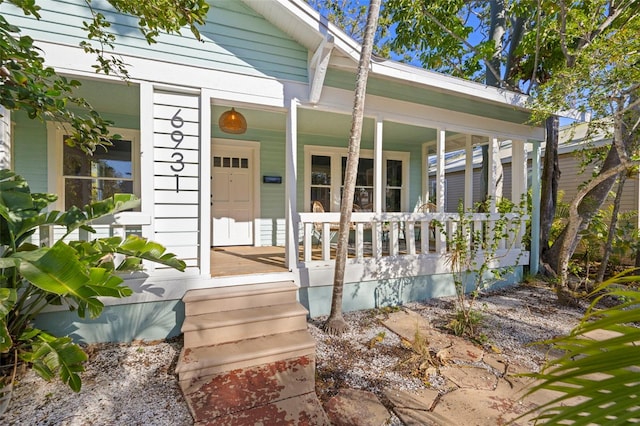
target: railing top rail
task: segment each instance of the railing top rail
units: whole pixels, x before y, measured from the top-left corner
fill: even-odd
[[[353,212],[351,218],[351,222],[362,222],[366,223],[377,222],[410,221],[432,220],[445,221],[454,221],[459,220],[459,213],[415,213],[411,212],[385,213],[378,214],[370,212]],[[465,213],[465,217],[474,221],[494,221],[504,218],[510,220],[528,220],[530,215],[515,213]],[[340,212],[333,212],[317,213],[305,212],[299,214],[300,221],[304,223],[313,222],[340,222]]]

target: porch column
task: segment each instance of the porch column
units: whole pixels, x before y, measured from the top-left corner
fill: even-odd
[[[383,184],[382,178],[383,164],[382,158],[383,130],[383,121],[380,117],[376,117],[374,132],[374,209],[373,209],[376,214],[381,214],[382,210],[383,190],[382,192]],[[372,246],[374,250],[373,256],[379,259],[382,255],[382,225],[380,222],[376,222],[375,228],[372,233]]]
[[[527,190],[527,162],[526,151],[524,145],[524,141],[516,140],[512,140],[512,158],[511,162],[512,172],[512,182],[511,199],[516,205],[520,205],[521,201],[527,201],[522,199]],[[525,227],[523,222],[518,229],[518,238],[515,243],[515,248],[522,248],[521,240]]]
[[[489,205],[489,210],[492,214],[496,212],[497,197],[502,197],[502,192],[497,190],[500,168],[499,145],[497,136],[490,136],[489,155],[489,174],[488,179],[489,183],[488,187]]]
[[[530,261],[530,274],[537,275],[539,268],[540,242],[540,206],[541,184],[541,156],[540,141],[533,141],[532,144],[532,194],[531,219],[531,238]]]
[[[466,135],[465,152],[465,171],[464,194],[464,207],[465,211],[469,210],[473,208],[473,158],[472,135]]]
[[[297,179],[297,110],[299,103],[298,99],[292,98],[289,102],[286,120],[286,150],[285,154],[286,170],[285,188],[286,198],[285,216],[286,230],[285,258],[287,268],[292,269],[297,265],[298,253],[298,247],[299,221],[297,211],[297,187],[296,183]]]
[[[141,155],[140,164],[140,178],[141,212],[151,215],[151,220],[149,225],[143,225],[141,231],[143,237],[153,240],[155,239],[154,201],[154,129],[153,106],[153,84],[146,82],[140,82],[140,151]],[[150,272],[155,270],[155,262],[143,261],[144,269]]]
[[[444,185],[445,173],[445,152],[446,130],[442,129],[437,129],[436,150],[436,204],[438,213],[443,213],[445,210],[445,189]],[[446,246],[444,233],[436,231],[435,248],[436,253],[444,253],[445,248]],[[444,226],[447,226],[447,222],[442,221]]]
[[[374,209],[375,213],[382,213],[383,187],[382,177],[383,165],[382,159],[383,127],[383,121],[378,116],[376,119],[374,133]]]
[[[212,235],[211,205],[212,201],[211,182],[212,159],[211,152],[211,100],[213,96],[207,91],[202,91],[200,97],[200,156],[201,160],[200,177],[200,257],[199,261],[201,275],[211,277],[211,257]]]
[[[0,106],[0,169],[12,169],[11,126],[10,111],[2,106]]]

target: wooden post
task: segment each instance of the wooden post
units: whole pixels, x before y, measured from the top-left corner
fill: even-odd
[[[536,275],[539,269],[540,249],[540,202],[541,180],[541,150],[539,141],[533,141],[532,144],[532,184],[531,229],[530,269],[531,275]]]
[[[465,212],[473,208],[473,176],[474,172],[473,165],[473,156],[472,135],[467,134],[465,144],[465,170],[464,193],[464,206]]]
[[[445,152],[446,130],[442,129],[437,129],[436,152],[436,204],[438,213],[444,213],[445,209]],[[439,229],[436,230],[435,247],[436,252],[442,254],[446,247],[444,233]]]
[[[297,211],[297,189],[296,185],[297,179],[297,110],[299,102],[294,98],[289,100],[289,107],[287,112],[286,125],[286,150],[285,154],[286,168],[285,190],[286,196],[286,234],[285,255],[286,265],[290,270],[297,266],[298,250],[298,243],[299,223]],[[324,231],[323,233],[323,246],[324,244]]]
[[[374,213],[378,216],[382,213],[383,187],[382,173],[383,167],[382,155],[383,135],[383,122],[381,118],[377,117],[376,119],[374,131]],[[378,258],[382,256],[382,230],[381,226],[372,226],[372,239],[373,253],[374,257]]]

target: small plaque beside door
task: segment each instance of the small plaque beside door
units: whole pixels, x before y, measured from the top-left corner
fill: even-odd
[[[282,177],[280,176],[263,176],[263,183],[281,184],[282,182]]]

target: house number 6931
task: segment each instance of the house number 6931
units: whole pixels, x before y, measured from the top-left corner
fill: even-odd
[[[171,140],[175,142],[174,151],[170,157],[175,161],[170,167],[173,172],[176,179],[176,192],[180,192],[180,174],[178,174],[184,170],[185,165],[183,161],[184,157],[182,153],[177,151],[184,138],[184,134],[180,129],[184,124],[183,118],[179,116],[181,109],[178,109],[177,111],[171,119],[171,125],[174,129],[171,134]]]

